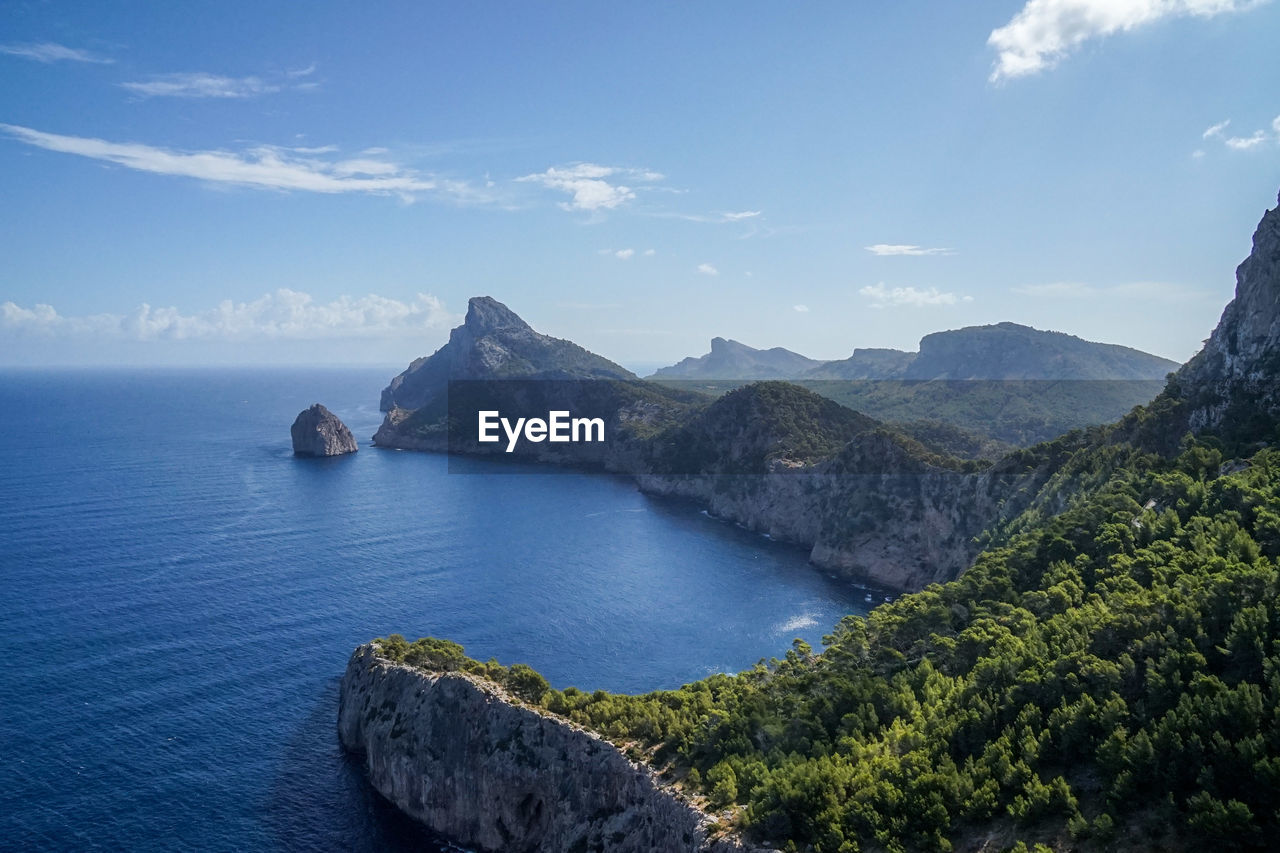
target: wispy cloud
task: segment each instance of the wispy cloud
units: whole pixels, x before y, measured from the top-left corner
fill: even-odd
[[[1271,121],[1270,129],[1259,129],[1247,136],[1226,136],[1225,131],[1231,121],[1230,119],[1218,123],[1205,130],[1202,135],[1203,139],[1220,139],[1226,148],[1236,151],[1247,151],[1259,149],[1271,142],[1280,143],[1280,115]],[[1192,156],[1201,157],[1205,154],[1202,149],[1197,149]]]
[[[870,300],[873,308],[899,307],[903,306],[914,307],[941,306],[973,301],[972,296],[962,296],[952,292],[941,292],[935,287],[921,290],[911,286],[888,288],[883,282],[872,286],[865,286],[858,291],[860,295]]]
[[[664,212],[652,214],[658,217],[676,219],[700,223],[715,224],[729,224],[747,221],[761,216],[764,211],[756,210],[736,211],[738,212],[729,211],[704,214],[692,213]]]
[[[570,200],[559,204],[565,210],[594,212],[615,209],[636,198],[636,190],[630,184],[651,184],[663,180],[664,176],[651,170],[609,166],[590,163],[577,163],[567,166],[550,168],[545,171],[516,178],[517,182],[533,183],[570,196]]]
[[[392,162],[365,157],[353,159],[325,159],[298,153],[302,151],[316,152],[329,149],[293,149],[274,146],[258,146],[239,152],[215,150],[179,151],[136,143],[116,143],[94,138],[59,135],[14,125],[0,124],[0,131],[33,146],[52,151],[77,155],[143,172],[191,178],[213,183],[229,184],[259,189],[335,193],[394,194],[411,201],[419,192],[445,195],[461,201],[480,200],[479,194],[465,183],[420,174]]]
[[[0,303],[0,331],[7,335],[25,334],[49,338],[101,338],[115,340],[217,340],[238,341],[412,336],[425,330],[447,327],[461,319],[445,310],[442,301],[428,294],[418,294],[414,300],[407,302],[375,295],[353,298],[346,296],[321,304],[306,293],[282,288],[250,302],[224,301],[212,309],[187,315],[174,307],[155,308],[145,302],[129,313],[64,316],[45,303],[27,309],[12,302]]]
[[[1245,11],[1261,5],[1267,0],[1030,0],[1006,25],[991,32],[987,42],[999,54],[989,80],[995,82],[1033,74],[1052,68],[1088,40],[1137,29],[1165,18],[1184,17],[1211,18],[1221,14]]]
[[[635,253],[635,249],[627,248],[614,252],[615,257],[622,260],[629,260]]]
[[[696,267],[696,271],[704,275],[713,276],[717,276],[720,274],[718,269],[710,263],[701,263]]]
[[[10,44],[0,45],[0,53],[28,59],[48,64],[60,61],[67,61],[98,64],[111,64],[115,62],[114,58],[103,57],[82,49],[73,48],[50,42]]]
[[[800,313],[808,313],[810,309],[806,305],[802,304],[793,305],[793,311]]]
[[[1233,137],[1225,139],[1224,144],[1229,148],[1236,150],[1247,150],[1258,147],[1267,141],[1267,135],[1263,130],[1259,130],[1249,137]]]
[[[1202,139],[1206,139],[1221,136],[1223,132],[1231,123],[1230,118],[1208,127],[1202,134]]]
[[[147,81],[127,81],[119,85],[135,94],[146,97],[217,98],[246,98],[278,92],[282,87],[278,84],[270,84],[255,76],[236,78],[213,74],[196,72],[161,75]]]
[[[863,248],[878,256],[926,256],[955,254],[951,248],[927,248],[910,244],[874,244]]]

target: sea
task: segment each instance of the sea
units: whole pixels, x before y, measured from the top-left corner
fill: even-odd
[[[358,761],[343,753],[336,738],[337,683],[355,646],[388,633],[450,638],[475,658],[529,663],[558,687],[636,692],[675,687],[717,672],[735,672],[786,651],[796,636],[815,645],[845,613],[864,613],[883,595],[830,577],[808,564],[805,552],[708,516],[692,504],[644,496],[625,478],[595,473],[533,473],[496,461],[376,449],[368,441],[380,421],[378,394],[394,370],[318,369],[27,370],[0,372],[0,826],[0,848],[7,850],[398,851],[455,849],[396,811],[368,785]],[[288,429],[299,410],[322,402],[349,425],[362,445],[359,453],[331,459],[294,458]]]

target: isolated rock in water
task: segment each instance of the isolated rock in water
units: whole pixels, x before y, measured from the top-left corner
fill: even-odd
[[[319,457],[333,456],[356,452],[359,448],[350,430],[343,424],[339,418],[318,402],[300,413],[291,427],[292,442],[295,455]]]

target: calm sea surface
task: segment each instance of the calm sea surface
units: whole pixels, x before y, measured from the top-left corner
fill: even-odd
[[[794,636],[818,640],[844,613],[865,611],[864,592],[808,567],[803,553],[706,517],[691,506],[644,497],[625,480],[603,475],[503,473],[503,464],[479,461],[449,470],[444,457],[369,448],[387,370],[0,372],[0,751],[0,848],[70,850],[444,850],[380,799],[338,747],[335,726],[338,679],[354,646],[385,633],[444,636],[462,643],[472,656],[533,664],[557,687],[635,691],[674,687],[714,672],[738,670],[785,651]],[[353,429],[363,448],[356,455],[323,461],[292,458],[288,427],[301,408],[322,401]]]

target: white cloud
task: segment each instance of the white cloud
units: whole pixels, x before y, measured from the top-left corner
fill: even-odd
[[[16,56],[44,63],[51,63],[59,61],[69,61],[99,64],[112,64],[116,60],[106,57],[102,57],[87,51],[49,42],[37,43],[0,45],[0,53]]]
[[[617,208],[636,198],[635,190],[619,181],[650,183],[663,180],[663,174],[647,170],[607,166],[590,163],[579,163],[568,166],[548,168],[545,172],[527,175],[514,179],[518,182],[535,183],[571,196],[571,200],[560,204],[565,210],[599,211]]]
[[[45,303],[27,309],[10,301],[0,304],[0,333],[25,334],[54,338],[100,338],[114,340],[208,340],[247,341],[285,339],[325,339],[411,336],[428,329],[447,327],[460,319],[446,311],[440,300],[425,293],[408,302],[372,295],[356,298],[344,296],[327,303],[317,303],[308,293],[281,289],[248,303],[225,300],[212,309],[188,315],[173,307],[156,308],[144,303],[128,314],[64,316]]]
[[[643,252],[644,256],[655,256],[656,250],[651,248]]]
[[[806,305],[802,304],[797,304],[793,306],[793,310],[800,313],[808,313],[810,309]]]
[[[1211,126],[1202,133],[1202,138],[1207,139],[1214,137],[1221,136],[1223,132],[1230,124],[1232,120],[1228,119]]]
[[[0,130],[28,144],[48,150],[77,155],[122,166],[139,171],[263,189],[290,190],[324,193],[347,193],[394,194],[411,201],[416,193],[432,192],[451,196],[457,200],[476,200],[475,192],[465,184],[422,175],[389,162],[366,159],[333,161],[298,155],[298,150],[271,146],[258,146],[242,152],[214,151],[177,151],[136,143],[116,143],[94,138],[59,135],[1,123]],[[327,149],[301,149],[315,151]]]
[[[630,248],[619,250],[613,254],[619,259],[624,260],[628,260],[635,254],[635,250]]]
[[[1191,156],[1196,159],[1203,158],[1206,153],[1203,149],[1197,149],[1192,152]]]
[[[720,273],[716,267],[709,263],[702,263],[697,266],[696,271],[702,274],[712,276],[718,276]]]
[[[925,248],[917,245],[907,244],[876,244],[864,247],[868,251],[879,256],[919,256],[948,255],[953,254],[953,250],[948,248]]]
[[[882,282],[872,286],[865,286],[858,291],[860,295],[872,300],[872,307],[879,308],[904,306],[917,307],[953,305],[959,302],[972,302],[972,296],[959,296],[952,292],[941,292],[935,286],[922,290],[910,286],[889,288]]]
[[[724,222],[735,222],[753,218],[760,216],[763,212],[759,210],[753,211],[727,212],[720,214]]]
[[[1088,40],[1133,30],[1165,18],[1188,17],[1210,18],[1222,14],[1250,10],[1267,0],[1030,0],[1006,25],[991,32],[987,43],[998,51],[998,56],[989,80],[993,82],[1033,74],[1053,67]]]

